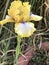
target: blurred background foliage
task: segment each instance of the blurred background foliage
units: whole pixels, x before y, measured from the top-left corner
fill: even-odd
[[[49,65],[49,52],[45,51],[40,51],[38,47],[38,44],[40,44],[40,42],[48,42],[49,40],[49,1],[47,0],[21,0],[24,2],[25,1],[29,1],[32,6],[31,9],[32,13],[37,14],[43,16],[43,17],[42,21],[37,22],[33,21],[34,24],[35,22],[35,27],[37,28],[37,32],[36,30],[35,35],[33,35],[28,38],[23,38],[21,43],[21,47],[23,54],[24,52],[29,45],[34,45],[34,43],[37,47],[36,54],[35,52],[34,56],[31,61],[32,63],[33,61],[34,65],[42,65],[40,64],[45,65]],[[2,58],[0,55],[1,59],[0,57],[0,63],[4,63],[6,65],[10,64],[8,65],[14,65],[15,53],[14,52],[7,54],[7,51],[12,49],[13,50],[14,48],[14,51],[17,45],[17,41],[16,36],[18,36],[14,33],[14,29],[13,26],[14,28],[14,23],[9,23],[3,26],[0,26],[0,53],[1,55],[4,54]],[[10,5],[10,3],[14,0],[0,0],[0,20],[4,19],[7,14],[8,9]],[[29,64],[31,65],[31,63]]]

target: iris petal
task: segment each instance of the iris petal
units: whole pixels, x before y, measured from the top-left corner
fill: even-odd
[[[22,37],[27,37],[31,36],[36,29],[34,28],[34,24],[30,22],[25,22],[27,23],[16,23],[15,26],[14,30],[15,28],[15,33],[16,33]]]
[[[21,14],[20,16],[21,13],[22,5],[22,1],[18,1],[20,0],[16,1],[13,1],[11,4],[10,8],[8,10],[8,15],[12,17],[16,22],[20,22],[21,21],[16,19],[20,19]]]
[[[11,17],[7,15],[5,19],[1,21],[0,20],[0,25],[3,25],[9,22],[14,22],[14,21]]]
[[[39,21],[42,19],[42,16],[38,16],[38,15],[31,14],[30,19],[30,20]]]

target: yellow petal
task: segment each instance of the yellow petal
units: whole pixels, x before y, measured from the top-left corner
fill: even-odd
[[[15,26],[14,30],[15,28],[15,34],[16,32],[19,36],[24,37],[28,37],[32,35],[36,29],[34,28],[34,24],[30,22],[27,22],[23,23],[16,23]]]
[[[30,10],[31,4],[30,6],[29,2],[24,2],[22,4],[22,1],[17,0],[19,1],[13,1],[11,4],[10,8],[8,10],[8,15],[12,17],[16,22],[28,21],[28,20],[30,17]],[[19,21],[18,19],[19,17]]]
[[[29,2],[23,2],[23,6],[25,6],[29,5]]]
[[[14,22],[14,21],[11,17],[7,16],[6,19],[5,19],[1,21],[0,20],[0,25],[3,25],[9,22]]]
[[[16,16],[20,16],[21,12],[22,5],[22,1],[13,1],[11,4],[10,8],[8,10],[8,15],[12,17],[16,22],[20,22],[16,20],[18,19],[16,18],[20,18],[19,19],[21,18]]]
[[[30,19],[30,20],[39,21],[42,19],[42,16],[38,16],[38,15],[31,14]]]
[[[29,2],[24,2],[22,8],[22,10],[23,14],[22,12],[23,20],[24,21],[28,21],[28,20],[30,16],[30,10],[31,4],[30,6]]]

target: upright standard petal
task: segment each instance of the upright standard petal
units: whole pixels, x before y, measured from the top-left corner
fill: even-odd
[[[30,20],[36,21],[40,21],[42,18],[42,16],[38,16],[38,15],[31,14],[30,16]]]
[[[27,37],[31,36],[36,29],[35,28],[33,23],[29,22],[25,22],[23,23],[16,23],[15,26],[14,30],[15,28],[15,33],[16,33],[22,37]]]
[[[15,21],[16,22],[20,22],[20,17],[22,6],[22,1],[18,1],[20,0],[16,1],[13,1],[11,4],[10,8],[8,10],[8,15],[12,17]],[[18,18],[19,18],[19,19],[18,20]]]
[[[22,11],[23,22],[24,21],[28,21],[30,16],[30,10],[31,4],[30,6],[29,2],[23,2]]]
[[[13,1],[11,4],[10,8],[8,10],[8,15],[10,15],[15,21],[16,22],[20,22],[25,21],[25,22],[29,20],[30,16],[30,10],[31,4],[30,6],[29,2],[24,2],[17,0],[19,1]]]

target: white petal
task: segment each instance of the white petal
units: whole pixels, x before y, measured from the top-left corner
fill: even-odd
[[[15,33],[16,33],[22,37],[27,37],[31,36],[36,29],[34,28],[34,24],[30,22],[25,22],[27,23],[16,23],[15,26]]]
[[[6,18],[12,18],[8,15],[6,15]]]

